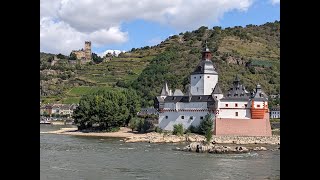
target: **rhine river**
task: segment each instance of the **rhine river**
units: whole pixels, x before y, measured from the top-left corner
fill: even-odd
[[[280,150],[276,151],[262,151],[244,154],[205,154],[177,151],[171,149],[185,146],[185,144],[161,144],[139,143],[124,143],[121,139],[115,138],[82,137],[76,136],[49,134],[40,134],[40,180],[104,180],[131,179],[149,180],[158,179],[169,180],[174,179],[189,180],[233,179],[237,180],[258,179],[280,179]],[[64,126],[40,125],[40,132],[56,130]]]

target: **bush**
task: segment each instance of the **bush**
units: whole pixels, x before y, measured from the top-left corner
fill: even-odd
[[[192,125],[190,125],[188,129],[191,133],[198,133],[198,130],[199,128]]]
[[[154,125],[151,120],[147,119],[146,119],[135,117],[136,118],[132,118],[129,123],[129,126],[132,130],[133,131],[135,130],[141,133],[149,132],[154,130]]]
[[[200,122],[200,124],[198,128],[198,133],[201,134],[205,135],[208,131],[208,130],[212,131],[213,125],[213,115],[211,114],[207,114],[204,119],[204,120]]]
[[[155,132],[160,133],[164,132],[163,131],[160,127],[156,126],[158,127],[155,127]]]
[[[140,118],[132,118],[129,122],[129,127],[133,130],[131,131],[137,130],[138,124],[140,120]]]
[[[143,132],[148,132],[153,131],[154,127],[154,125],[152,121],[152,120],[149,119],[145,119],[143,125]]]
[[[173,131],[173,135],[175,135],[182,136],[184,133],[183,125],[181,124],[177,124],[173,125],[174,130]]]

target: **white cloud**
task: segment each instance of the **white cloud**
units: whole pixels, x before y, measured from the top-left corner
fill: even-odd
[[[62,21],[56,23],[53,19],[47,18],[42,18],[40,21],[40,51],[45,52],[56,53],[61,53],[67,55],[69,55],[71,51],[79,49],[84,48],[84,41],[90,40],[94,46],[98,47],[106,44],[115,43],[119,43],[127,41],[127,33],[122,32],[118,27],[112,27],[108,29],[103,29],[90,33],[86,33],[80,32],[73,28],[68,24]]]
[[[254,0],[177,0],[173,1],[169,0],[93,0],[40,0],[40,19],[41,41],[50,41],[48,42],[41,42],[41,49],[51,52],[58,51],[67,51],[62,48],[74,49],[82,46],[84,39],[91,40],[93,46],[105,44],[122,43],[128,39],[128,33],[122,32],[120,27],[123,22],[129,22],[133,20],[140,19],[159,23],[173,27],[180,31],[188,30],[197,28],[203,25],[207,25],[217,22],[226,12],[235,10],[246,11],[252,4]]]
[[[270,0],[271,2],[271,4],[275,5],[276,4],[280,4],[280,0]]]

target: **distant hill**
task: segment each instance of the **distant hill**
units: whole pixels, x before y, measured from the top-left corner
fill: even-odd
[[[194,69],[200,60],[201,54],[201,50],[206,40],[208,41],[208,46],[213,55],[213,62],[219,74],[219,82],[220,86],[224,92],[229,88],[235,75],[238,74],[241,80],[249,90],[253,89],[258,82],[267,94],[276,94],[280,92],[280,22],[276,21],[258,26],[254,25],[248,25],[245,27],[236,27],[223,29],[219,27],[208,28],[203,26],[198,29],[191,32],[186,32],[175,35],[168,38],[159,44],[151,47],[134,48],[128,52],[119,54],[119,57],[114,57],[110,60],[99,64],[75,65],[68,65],[67,60],[63,60],[54,66],[49,66],[48,61],[52,55],[48,54],[40,53],[40,65],[42,77],[41,86],[43,91],[42,98],[48,102],[56,101],[68,103],[71,102],[77,102],[82,95],[103,88],[127,88],[131,87],[137,90],[140,95],[145,99],[144,106],[148,106],[152,105],[152,100],[154,96],[159,94],[164,81],[168,81],[170,88],[185,90],[185,86],[189,83],[189,75]],[[55,75],[48,75],[48,69],[54,69]]]

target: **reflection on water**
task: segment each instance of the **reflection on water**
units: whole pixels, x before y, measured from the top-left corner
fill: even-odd
[[[54,179],[154,179],[235,179],[239,180],[244,179],[279,179],[280,171],[280,151],[275,151],[257,152],[245,154],[203,154],[175,151],[171,148],[178,147],[183,147],[183,144],[160,144],[138,143],[124,143],[117,138],[83,137],[63,135],[45,134],[40,134],[40,176],[41,180]],[[40,131],[56,130],[66,126],[40,125]]]

